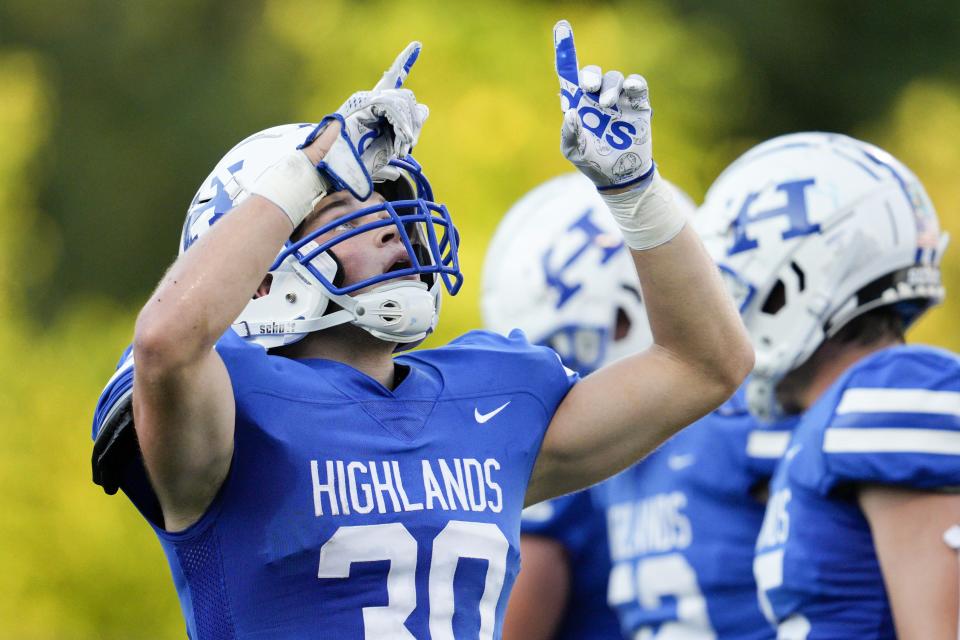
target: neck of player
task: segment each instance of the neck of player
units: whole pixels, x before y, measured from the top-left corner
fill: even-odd
[[[393,389],[397,381],[393,356],[396,344],[378,339],[359,327],[349,324],[343,324],[310,334],[296,343],[271,350],[275,354],[295,359],[304,359],[317,358],[335,361],[350,366],[372,378],[388,389]]]
[[[850,343],[840,344],[829,340],[822,344],[805,363],[788,374],[777,388],[778,397],[781,403],[789,413],[803,413],[812,406],[846,370],[862,359],[875,352],[903,342],[895,337],[886,337],[867,344]]]

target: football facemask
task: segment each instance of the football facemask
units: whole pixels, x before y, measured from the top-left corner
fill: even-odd
[[[746,388],[751,412],[767,421],[784,414],[775,397],[776,386],[786,374],[804,363],[824,341],[860,314],[891,304],[908,327],[928,308],[944,299],[939,264],[948,239],[941,233],[934,208],[918,179],[903,165],[881,149],[846,136],[821,133],[800,133],[775,138],[750,150],[726,169],[710,188],[694,223],[717,262],[741,313],[756,352],[756,366]]]
[[[401,160],[393,160],[374,175],[374,187],[387,201],[356,209],[326,223],[301,238],[288,241],[269,270],[269,293],[252,298],[232,327],[241,337],[267,348],[292,344],[310,333],[348,322],[361,327],[376,337],[409,348],[418,344],[435,328],[439,315],[441,288],[455,296],[463,282],[458,260],[458,235],[446,207],[433,201],[432,189],[415,160],[409,156]],[[296,147],[312,124],[276,126],[248,137],[225,155],[198,191],[188,211],[181,239],[182,254],[217,220],[249,196],[247,187],[282,154]],[[359,235],[381,233],[388,227],[406,255],[382,273],[345,285],[343,269],[336,256],[337,247]]]

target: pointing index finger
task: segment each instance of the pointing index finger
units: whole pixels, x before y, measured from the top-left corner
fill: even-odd
[[[565,81],[577,86],[579,85],[579,73],[572,28],[566,20],[559,20],[554,27],[554,38],[556,70],[561,82]]]
[[[422,45],[417,41],[413,41],[401,52],[391,65],[384,73],[379,82],[374,86],[373,90],[378,91],[388,89],[396,89],[402,87],[410,70],[419,56]]]

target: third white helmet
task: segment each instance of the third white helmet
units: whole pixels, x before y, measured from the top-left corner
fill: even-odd
[[[901,163],[878,147],[842,135],[822,133],[799,133],[776,138],[752,148],[725,170],[710,188],[694,223],[727,279],[754,344],[757,364],[746,391],[752,412],[767,420],[779,415],[774,389],[786,374],[806,361],[821,343],[859,315],[881,306],[892,305],[907,326],[944,296],[938,265],[948,239],[941,235],[935,210],[920,181]]]

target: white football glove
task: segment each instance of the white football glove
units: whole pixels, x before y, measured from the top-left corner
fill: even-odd
[[[580,171],[593,181],[621,230],[625,242],[631,249],[641,251],[651,249],[671,241],[685,226],[685,216],[673,201],[672,192],[659,176],[653,161],[650,127],[651,111],[646,81],[639,75],[624,76],[617,70],[603,74],[598,66],[578,67],[572,29],[567,21],[561,20],[554,27],[556,69],[561,87],[561,108],[564,114],[561,136],[561,151]]]
[[[554,28],[556,67],[561,89],[561,109],[564,114],[561,136],[561,150],[563,155],[594,183],[600,191],[623,188],[641,183],[654,173],[650,124],[652,112],[649,102],[647,84],[642,76],[634,74],[626,78],[618,71],[609,71],[602,75],[599,66],[589,65],[579,70],[571,25],[562,19]]]
[[[317,168],[328,184],[330,191],[347,190],[359,200],[366,200],[373,191],[373,175],[385,167],[391,159],[406,157],[417,143],[422,125],[430,113],[426,105],[418,104],[412,91],[401,88],[422,47],[419,42],[412,42],[400,54],[371,91],[361,91],[354,94],[335,112],[325,117],[298,148],[305,148],[334,120],[341,122],[341,133]]]

